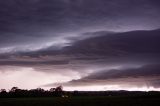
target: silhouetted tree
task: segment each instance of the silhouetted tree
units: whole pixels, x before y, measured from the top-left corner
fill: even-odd
[[[63,91],[63,87],[61,86],[59,86],[55,88],[55,96],[62,96],[64,92]]]
[[[17,87],[12,87],[10,91],[10,92],[14,92],[19,88]]]
[[[41,88],[40,88],[35,89],[39,92],[44,92],[45,90]]]
[[[54,92],[56,88],[52,88],[48,91],[53,92]]]
[[[5,89],[1,89],[0,92],[0,97],[7,97],[7,91]]]
[[[57,92],[59,92],[63,91],[63,87],[61,86],[59,86],[55,88],[56,93]]]
[[[6,89],[1,89],[0,92],[3,93],[1,92],[6,92]]]

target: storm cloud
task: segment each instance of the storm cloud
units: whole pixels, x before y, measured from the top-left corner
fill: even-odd
[[[3,83],[9,81],[10,77],[19,78],[17,75],[27,72],[38,74],[37,78],[42,75],[46,79],[41,85],[49,84],[51,86],[55,85],[49,83],[67,82],[62,84],[71,86],[82,85],[96,85],[111,84],[113,83],[121,85],[134,81],[133,86],[146,85],[146,81],[149,86],[159,88],[159,81],[160,47],[160,14],[159,16],[160,8],[160,2],[156,0],[108,0],[43,0],[1,0],[0,3],[0,76],[4,78],[0,82]],[[53,78],[53,82],[46,78],[50,75],[53,75],[51,79]],[[8,76],[7,72],[12,73],[8,80],[4,77]],[[26,79],[22,79],[28,82],[29,74]],[[58,79],[54,78],[58,75],[60,75]],[[139,80],[139,84],[135,82]],[[5,83],[2,87],[5,87]]]
[[[66,86],[89,86],[102,85],[100,86],[107,85],[116,85],[118,84],[122,86],[136,86],[138,87],[147,86],[148,88],[151,87],[159,88],[160,87],[159,83],[160,75],[159,69],[160,70],[159,64],[149,64],[151,65],[147,65],[140,67],[136,68],[118,69],[107,70],[103,70],[93,73],[92,73],[85,77],[76,80],[68,81],[70,82],[61,83],[57,83],[45,85],[46,86],[52,86],[61,85],[59,84]]]
[[[159,27],[159,13],[160,9],[157,5],[157,1],[145,0],[134,1],[126,0],[122,0],[120,1],[116,0],[112,0],[108,1],[104,0],[99,1],[95,0],[36,0],[6,0],[0,2],[0,12],[1,16],[0,21],[0,34],[1,34],[0,38],[1,52],[22,51],[32,50],[36,49],[35,50],[43,48],[54,45],[62,47],[71,41],[67,41],[67,37],[78,36],[77,39],[82,36],[87,36],[85,35],[77,36],[81,33],[87,31],[101,30],[114,31],[124,31],[148,29],[154,29]]]

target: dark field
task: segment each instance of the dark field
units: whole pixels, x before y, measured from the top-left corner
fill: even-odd
[[[125,97],[110,96],[112,97],[106,96],[92,96],[94,97],[88,96],[81,96],[77,97],[71,97],[67,98],[55,97],[31,98],[1,98],[0,101],[0,106],[160,106],[160,98],[158,97],[129,97],[123,96]]]

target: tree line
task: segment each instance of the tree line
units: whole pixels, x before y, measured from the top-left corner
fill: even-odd
[[[33,89],[30,90],[20,89],[17,87],[13,87],[8,91],[4,90],[6,89],[1,89],[0,92],[0,98],[11,98],[26,97],[24,98],[29,97],[62,97],[79,96],[119,96],[136,97],[160,97],[160,92],[158,91],[151,91],[147,92],[143,91],[123,91],[125,90],[117,91],[64,91],[62,86],[57,86],[59,87],[51,88],[49,89],[51,90],[45,90],[41,88]]]
[[[17,87],[13,87],[8,91],[5,90],[7,89],[1,89],[0,92],[0,97],[49,97],[53,96],[57,97],[62,96],[66,93],[63,91],[63,87],[61,86],[59,86],[55,88],[51,88],[50,90],[45,90],[41,88],[33,89],[30,90],[20,89]]]

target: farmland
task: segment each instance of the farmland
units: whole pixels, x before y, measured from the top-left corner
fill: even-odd
[[[120,96],[76,96],[72,97],[65,98],[59,97],[44,97],[26,98],[1,98],[0,101],[0,106],[159,106],[160,104],[160,98],[158,97],[144,97]]]

